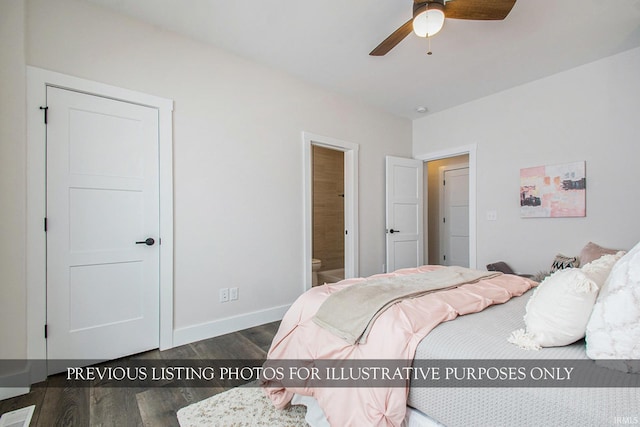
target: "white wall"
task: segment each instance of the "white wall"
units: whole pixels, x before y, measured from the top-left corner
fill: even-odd
[[[640,198],[638,194],[640,147],[638,136],[640,132],[640,48],[638,48],[527,84],[414,121],[413,126],[413,154],[418,155],[477,142],[478,266],[504,259],[517,270],[525,272],[548,270],[555,253],[578,255],[581,248],[590,240],[608,247],[629,249],[640,240]],[[583,218],[523,219],[519,213],[519,172],[520,168],[586,160],[587,176],[587,216]],[[486,221],[486,210],[497,210],[499,219],[494,222]]]
[[[0,5],[0,358],[21,358],[26,352],[26,338],[25,231],[26,181],[25,177],[26,161],[26,123],[25,108],[26,104],[25,91],[26,80],[25,69],[25,0],[1,0]]]
[[[217,322],[223,319],[290,304],[303,290],[303,213],[302,130],[360,144],[360,274],[367,275],[380,272],[384,259],[384,155],[411,155],[411,122],[307,84],[282,73],[203,44],[113,13],[95,5],[73,0],[27,0],[27,64],[167,98],[174,100],[175,327],[182,336],[178,341],[215,331]],[[218,304],[219,288],[235,286],[240,288],[240,300]]]

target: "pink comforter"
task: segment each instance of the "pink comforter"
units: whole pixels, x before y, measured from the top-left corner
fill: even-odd
[[[417,298],[404,300],[394,305],[378,317],[365,344],[352,345],[314,323],[311,319],[328,295],[365,279],[349,279],[336,283],[313,288],[298,298],[285,315],[268,353],[268,359],[292,360],[379,359],[412,360],[419,342],[437,325],[461,315],[480,311],[491,305],[507,302],[512,296],[519,296],[537,284],[530,280],[512,275],[502,275],[446,291],[433,293]],[[264,390],[277,408],[284,408],[290,401],[295,393],[312,396],[316,399],[332,426],[400,426],[405,416],[408,388],[397,387],[347,388],[312,388],[306,387],[286,388],[267,385]],[[417,268],[400,270],[377,277],[411,274],[436,269],[440,266],[425,266]]]

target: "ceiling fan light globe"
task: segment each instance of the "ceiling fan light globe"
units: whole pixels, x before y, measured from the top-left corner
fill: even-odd
[[[428,9],[416,15],[413,20],[413,29],[415,34],[420,37],[431,37],[438,33],[442,28],[444,24],[445,16],[443,11],[438,9]]]

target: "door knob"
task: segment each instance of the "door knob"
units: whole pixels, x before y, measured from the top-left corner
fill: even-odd
[[[397,233],[401,231],[397,230],[391,229],[390,228],[389,233]]]
[[[153,238],[147,238],[147,239],[143,241],[138,241],[134,243],[139,244],[147,244],[145,245],[150,246],[154,245],[155,241]]]

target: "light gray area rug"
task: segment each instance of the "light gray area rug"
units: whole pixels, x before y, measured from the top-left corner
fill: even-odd
[[[235,427],[297,427],[308,426],[305,421],[306,407],[301,405],[295,405],[283,410],[277,410],[265,395],[260,387],[237,387],[188,406],[179,410],[177,414],[178,420],[181,427],[202,427],[206,426]]]

